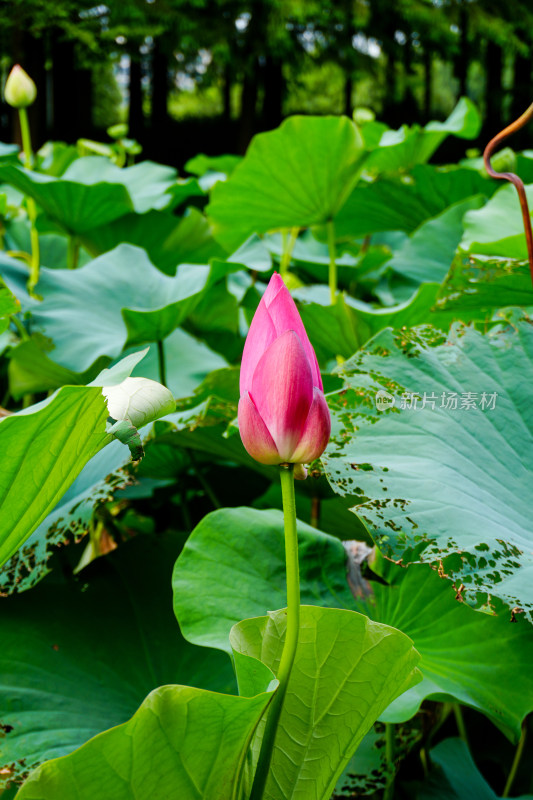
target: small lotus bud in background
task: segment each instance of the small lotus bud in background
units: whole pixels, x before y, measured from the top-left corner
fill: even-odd
[[[26,72],[20,65],[15,65],[12,69],[6,81],[4,92],[5,101],[11,106],[18,109],[27,107],[35,101],[37,93],[36,85]]]
[[[324,396],[322,382],[316,357],[295,304],[281,277],[275,272],[254,316],[244,348],[240,377],[240,397],[238,415],[240,433],[245,448],[254,459],[265,464],[292,463],[298,465],[309,462],[320,456],[328,443],[331,425],[329,410]],[[299,467],[294,477],[305,478],[305,471]]]

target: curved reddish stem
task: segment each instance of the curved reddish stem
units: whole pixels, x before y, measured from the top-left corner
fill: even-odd
[[[515,174],[510,172],[498,173],[491,166],[490,159],[494,151],[499,144],[509,136],[527,124],[533,117],[533,102],[524,113],[519,118],[504,129],[489,141],[485,149],[483,156],[484,163],[488,174],[494,178],[508,180],[515,186],[519,198],[522,214],[527,246],[531,278],[533,283],[533,236],[529,209],[523,181]]]

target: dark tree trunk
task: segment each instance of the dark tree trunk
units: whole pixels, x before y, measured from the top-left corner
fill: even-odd
[[[154,48],[152,54],[152,87],[151,110],[151,121],[152,135],[158,136],[158,132],[164,130],[168,121],[168,114],[167,107],[169,83],[168,76],[168,57],[164,51],[160,38],[154,39]]]
[[[458,56],[456,60],[456,76],[459,82],[459,97],[466,96],[467,92],[467,82],[469,62],[468,24],[468,12],[464,3],[460,5],[459,16],[460,38],[460,48]]]
[[[503,57],[502,48],[494,42],[488,40],[486,48],[485,63],[486,78],[485,101],[486,108],[485,119],[485,125],[486,133],[491,136],[495,135],[505,124],[503,117],[503,92],[502,79]]]
[[[143,143],[145,132],[143,109],[142,78],[141,64],[138,51],[130,54],[129,85],[129,97],[128,120],[129,136]]]
[[[53,116],[52,137],[58,139],[72,143],[77,137],[78,130],[76,113],[77,107],[78,87],[76,81],[76,76],[74,52],[74,43],[63,39],[56,35],[52,50],[53,55],[52,70],[52,100]]]
[[[510,115],[512,120],[517,119],[526,110],[533,100],[533,80],[531,60],[529,56],[517,55],[514,62],[514,69],[513,92],[510,109]],[[511,146],[515,149],[521,149],[533,146],[530,130],[530,125],[525,127],[513,135]]]
[[[256,123],[256,111],[258,92],[258,63],[252,63],[252,68],[247,70],[244,76],[242,90],[238,148],[240,153],[244,153],[255,131]]]
[[[431,119],[432,99],[433,62],[432,55],[430,48],[427,45],[424,51],[424,115],[427,122]]]
[[[347,116],[351,117],[353,112],[353,103],[352,101],[354,84],[353,77],[351,72],[346,72],[344,87],[344,108],[343,113]]]
[[[277,127],[281,123],[283,116],[282,108],[284,91],[283,65],[280,59],[269,55],[266,58],[265,67],[263,71],[264,81],[264,91],[262,115],[263,128],[270,129]]]
[[[224,66],[223,85],[222,91],[223,101],[223,117],[224,121],[229,123],[231,119],[231,99],[232,77],[232,70],[231,65],[228,61]]]

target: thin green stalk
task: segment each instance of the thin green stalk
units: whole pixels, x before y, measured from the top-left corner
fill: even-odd
[[[328,220],[327,225],[328,251],[329,251],[329,281],[331,304],[334,305],[337,299],[337,273],[336,254],[335,229],[333,220]]]
[[[67,265],[68,269],[75,269],[78,267],[80,244],[78,238],[74,235],[70,234],[68,238],[67,261]]]
[[[383,800],[391,800],[394,792],[394,753],[395,749],[394,730],[394,726],[390,723],[385,723],[385,753],[386,763],[389,773],[388,778],[383,797]]]
[[[310,526],[318,528],[319,524],[321,504],[320,497],[314,495],[311,500]]]
[[[460,738],[464,741],[467,746],[469,745],[467,732],[462,713],[460,705],[457,703],[453,703],[452,705],[455,718]]]
[[[522,727],[521,736],[516,750],[511,768],[502,794],[502,798],[506,798],[509,796],[523,752],[526,739],[526,724],[524,723]]]
[[[273,752],[278,726],[297,649],[300,620],[300,597],[297,530],[296,525],[296,512],[294,486],[294,464],[281,465],[280,474],[284,514],[287,596],[287,622],[285,640],[277,675],[279,686],[271,702],[265,727],[258,763],[249,800],[259,800],[263,798]]]
[[[218,499],[214,491],[199,467],[194,454],[192,450],[187,449],[187,453],[191,462],[192,467],[196,477],[215,509],[222,508],[222,505]]]
[[[164,343],[162,339],[157,342],[158,355],[159,373],[159,377],[160,383],[166,387],[167,386],[166,379],[166,368],[164,348]]]
[[[21,340],[25,341],[30,338],[28,332],[24,326],[21,321],[16,315],[11,315],[10,320],[16,328]]]
[[[299,227],[292,227],[288,236],[286,231],[283,231],[283,239],[282,237],[283,245],[280,263],[280,274],[283,279],[286,275],[291,261],[293,251],[299,232]]]
[[[28,283],[28,288],[31,295],[39,279],[40,254],[39,249],[39,240],[36,225],[37,211],[35,201],[30,197],[26,197],[26,203],[30,225],[31,258],[30,267],[30,275]],[[28,118],[26,108],[19,108],[19,115],[22,143],[24,154],[24,167],[31,170],[32,166],[33,156]]]

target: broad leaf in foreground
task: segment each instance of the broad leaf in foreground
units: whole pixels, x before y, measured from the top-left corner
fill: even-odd
[[[0,478],[0,565],[10,558],[53,508],[85,465],[111,438],[106,432],[107,409],[100,387],[64,387],[44,406],[11,415],[0,421],[0,450],[3,454]]]
[[[391,701],[420,679],[416,666],[419,656],[410,639],[395,629],[374,623],[363,615],[347,610],[302,606],[299,642],[276,737],[271,764],[264,795],[265,800],[328,800],[343,769],[374,722]],[[280,610],[265,617],[243,620],[231,630],[231,640],[233,649],[259,660],[277,674],[286,630],[286,610]],[[240,657],[236,657],[236,667],[240,690],[245,693],[250,689],[247,676],[240,667]],[[261,739],[258,734],[253,747],[254,757],[258,754]]]
[[[337,608],[354,608],[376,621],[398,628],[408,635],[421,655],[420,668],[423,680],[398,698],[382,715],[383,720],[397,722],[408,720],[416,713],[424,699],[450,699],[470,706],[489,716],[509,737],[519,737],[521,721],[533,707],[533,677],[528,666],[533,658],[533,629],[524,619],[510,625],[507,617],[495,617],[477,612],[455,600],[453,589],[426,565],[411,565],[407,570],[390,563],[382,574],[388,585],[363,581],[352,557],[347,564],[346,552],[352,552],[349,542],[346,550],[339,540],[300,522],[298,526],[302,597],[304,603]],[[228,650],[227,637],[232,625],[243,616],[259,615],[285,601],[283,519],[280,512],[236,508],[213,512],[202,520],[189,538],[176,564],[173,577],[174,607],[184,635],[193,643]],[[509,670],[522,676],[520,683],[507,681]]]
[[[255,136],[244,158],[226,182],[218,182],[212,191],[208,214],[214,225],[214,236],[231,252],[254,233],[263,233],[273,229],[308,226],[324,223],[333,217],[343,204],[356,182],[365,157],[361,135],[353,122],[344,117],[315,117],[293,116],[284,121],[276,130]]]
[[[479,209],[468,212],[465,218],[465,230],[461,244],[461,248],[471,253],[522,259],[527,258],[527,248],[519,202],[514,186],[507,184],[499,189],[484,207]],[[530,207],[533,200],[533,184],[525,187],[526,194]]]
[[[81,583],[51,575],[32,591],[12,598],[0,598],[0,634],[3,644],[0,654],[0,701],[2,724],[11,728],[2,740],[1,769],[15,764],[15,774],[10,770],[6,777],[18,779],[44,760],[65,755],[102,731],[127,721],[150,691],[162,684],[176,682],[195,683],[203,688],[223,690],[235,687],[233,674],[228,656],[191,645],[182,638],[171,608],[170,576],[172,563],[179,551],[180,537],[155,537],[144,535],[122,545],[114,552],[96,561],[84,570]]]
[[[533,568],[530,491],[533,474],[533,407],[524,386],[525,377],[531,374],[533,359],[533,326],[528,319],[519,319],[510,326],[499,326],[485,336],[471,328],[456,326],[447,338],[429,328],[397,333],[388,330],[375,337],[364,350],[341,366],[347,388],[330,398],[334,421],[333,438],[322,460],[331,485],[339,494],[360,496],[361,502],[355,509],[385,552],[406,562],[421,560],[435,563],[447,557],[444,570],[465,586],[465,597],[476,605],[490,597],[533,614]],[[376,391],[387,391],[388,404],[383,412],[376,409]]]

